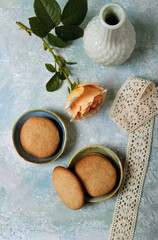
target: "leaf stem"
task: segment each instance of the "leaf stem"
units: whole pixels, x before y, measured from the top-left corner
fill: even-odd
[[[45,45],[48,49],[49,51],[52,55],[54,59],[55,63],[55,68],[57,71],[56,67],[56,63],[58,66],[60,70],[61,65],[59,61],[58,60],[57,56],[56,55],[53,51],[54,48],[49,46],[46,40],[44,39],[46,38],[41,37],[40,38]],[[19,22],[16,22],[16,23],[20,28],[21,29],[25,30],[30,36],[32,32],[33,33],[31,29],[28,28]],[[65,72],[64,70],[63,73],[67,80],[70,86],[72,86],[72,82],[70,80],[68,76]],[[67,70],[69,70],[69,73],[70,71],[67,67]]]
[[[24,29],[31,37],[31,33],[33,33],[31,29],[28,28],[24,25],[19,22],[16,21],[16,24],[21,28],[19,29]]]
[[[53,56],[56,64],[57,60],[56,56],[53,51],[54,48],[51,48],[45,40],[44,38],[40,37],[40,38],[47,47],[49,51]]]
[[[70,86],[72,86],[72,83],[65,72],[64,70],[63,73],[67,80]]]
[[[47,47],[49,51],[53,56],[55,61],[55,68],[56,70],[56,65],[57,63],[60,70],[61,65],[57,58],[57,57],[53,51],[54,48],[51,48],[45,40],[44,38],[40,37],[43,42],[43,44],[44,42]],[[72,83],[68,76],[65,72],[64,70],[63,73],[67,80],[70,86],[72,86]],[[67,67],[67,70],[69,70],[69,73],[70,71]]]

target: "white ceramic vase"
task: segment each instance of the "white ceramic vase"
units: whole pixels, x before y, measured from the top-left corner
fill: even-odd
[[[126,17],[125,9],[120,5],[116,3],[112,3],[106,5],[102,8],[98,17],[94,17],[88,24],[84,32],[83,41],[84,47],[86,51],[88,56],[94,61],[102,65],[110,65],[112,66],[121,64],[130,57],[135,45],[136,41],[136,35],[134,29],[132,25]]]

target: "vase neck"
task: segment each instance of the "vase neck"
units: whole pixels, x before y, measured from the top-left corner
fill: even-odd
[[[120,30],[125,23],[126,21],[126,14],[124,8],[120,5],[116,3],[110,3],[112,4],[108,4],[103,7],[100,12],[100,18],[102,25],[103,28],[110,32],[114,34]]]

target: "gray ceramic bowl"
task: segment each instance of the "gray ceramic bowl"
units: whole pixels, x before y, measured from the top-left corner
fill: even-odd
[[[54,113],[50,111],[41,109],[36,109],[38,110],[32,110],[25,113],[17,120],[13,128],[12,137],[14,146],[16,150],[22,158],[30,162],[35,163],[41,164],[51,162],[49,161],[53,161],[56,159],[60,157],[60,156],[63,152],[65,148],[67,140],[67,131],[65,125],[63,121],[59,116]],[[57,128],[59,132],[60,138],[60,142],[58,148],[54,154],[48,158],[38,158],[31,155],[24,150],[21,144],[20,140],[20,136],[21,128],[26,121],[31,117],[32,117],[35,116],[44,117],[49,119],[54,123]]]
[[[99,153],[103,155],[112,163],[115,168],[117,172],[117,179],[116,184],[112,190],[107,194],[103,196],[99,197],[92,197],[88,195],[86,195],[86,199],[85,197],[86,202],[98,202],[103,201],[111,197],[116,193],[120,186],[122,181],[123,173],[122,163],[121,162],[117,155],[111,150],[103,146],[97,145],[90,145],[81,149],[77,152],[74,154],[69,163],[68,168],[70,170],[73,172],[74,172],[74,167],[77,161],[78,161],[89,153],[95,152]]]

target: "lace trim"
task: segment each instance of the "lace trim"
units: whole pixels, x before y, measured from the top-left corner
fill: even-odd
[[[139,78],[134,77],[130,77],[124,84],[119,91],[114,101],[114,103],[111,109],[110,116],[112,120],[114,120],[119,127],[130,133],[137,129],[139,127],[148,120],[152,118],[158,113],[158,88],[155,88],[155,86],[153,82]]]
[[[147,80],[136,78],[129,78],[122,87],[118,93],[115,99],[110,115],[113,120],[122,128],[126,131],[130,133],[126,159],[124,169],[124,174],[123,179],[117,198],[116,204],[110,236],[109,240],[132,240],[133,238],[141,195],[148,165],[148,161],[150,154],[150,149],[152,141],[152,132],[154,121],[153,117],[157,112],[158,100],[156,91],[158,92],[153,83]],[[146,113],[139,105],[142,102],[146,109],[146,105],[147,107]],[[146,115],[145,119],[141,116]],[[125,92],[128,88],[128,93]],[[146,114],[148,111],[148,117]],[[136,122],[136,125],[132,124]],[[155,103],[153,107],[153,102]],[[135,90],[139,89],[139,91]]]

